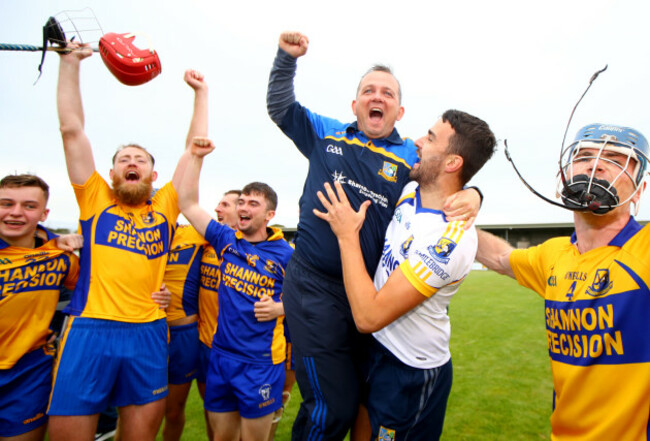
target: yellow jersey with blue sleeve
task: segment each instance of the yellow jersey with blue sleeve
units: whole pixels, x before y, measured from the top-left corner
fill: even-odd
[[[650,389],[650,292],[647,284],[650,279],[650,260],[647,255],[650,244],[650,227],[643,228],[631,217],[629,222],[609,244],[580,254],[576,246],[576,236],[552,239],[538,246],[523,250],[514,250],[510,257],[510,263],[518,281],[522,286],[532,289],[544,298],[548,347],[553,375],[554,389],[554,408],[551,418],[552,440],[600,441],[605,440],[636,441],[649,439]]]
[[[220,267],[222,259],[213,246],[208,244],[205,248],[201,259],[200,272],[199,297],[199,339],[206,347],[211,347],[213,338],[217,327],[217,319],[219,311],[218,298],[218,294],[221,277]]]
[[[79,273],[79,264],[76,256],[57,248],[54,235],[44,229],[47,234],[48,241],[37,248],[24,248],[10,246],[0,238],[0,369],[10,369],[27,353],[45,345],[50,333],[49,326],[56,310],[60,292],[64,288],[73,289]]]
[[[375,272],[374,283],[376,289],[381,289],[395,269],[399,267],[406,278],[425,298],[422,303],[398,319],[373,334],[378,341],[405,365],[419,369],[432,369],[443,365],[450,360],[449,342],[451,330],[450,321],[447,311],[449,303],[458,290],[462,281],[470,271],[475,258],[477,246],[477,236],[474,228],[463,229],[464,222],[448,222],[442,211],[422,207],[418,183],[410,182],[404,188],[386,232],[382,256]]]
[[[80,277],[70,302],[64,311],[74,316],[138,323],[150,322],[165,317],[165,313],[151,298],[152,293],[159,290],[162,283],[170,245],[179,212],[177,205],[177,194],[171,183],[167,183],[146,203],[139,207],[130,207],[122,205],[116,200],[110,187],[98,173],[94,172],[84,185],[73,185],[80,211],[80,229],[85,241],[80,254]]]
[[[171,302],[167,309],[167,322],[198,314],[198,304],[200,273],[200,264],[204,247],[207,243],[203,237],[190,225],[178,225],[174,234],[163,280],[167,288],[171,293]]]

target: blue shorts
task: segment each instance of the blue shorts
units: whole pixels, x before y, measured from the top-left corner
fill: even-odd
[[[54,384],[48,414],[53,415],[91,415],[99,413],[110,406],[120,407],[130,405],[141,405],[164,398],[168,395],[167,374],[168,355],[167,326],[165,319],[161,319],[147,323],[133,323],[78,317],[71,317],[62,339],[54,375]]]
[[[227,412],[238,411],[243,418],[253,419],[261,417],[274,412],[282,406],[282,394],[285,378],[284,363],[275,365],[248,363],[234,359],[213,350],[210,356],[210,362],[207,379],[204,406],[206,410],[213,412]]]
[[[168,382],[175,385],[185,384],[190,382],[197,376],[199,365],[199,357],[200,343],[198,331],[198,322],[183,325],[170,327]]]
[[[51,388],[53,361],[53,356],[45,353],[44,349],[40,348],[23,355],[11,369],[0,369],[0,437],[10,437],[20,435],[31,431],[47,423],[46,408]]]
[[[199,352],[199,361],[197,377],[197,382],[205,384],[209,367],[211,348],[200,341]]]
[[[447,403],[452,383],[452,365],[451,360],[439,367],[430,369],[417,369],[404,364],[379,343],[375,341],[370,354],[370,370],[368,380],[368,401],[367,405],[372,429],[372,439],[404,439],[407,433],[409,439],[439,440],[442,431]]]

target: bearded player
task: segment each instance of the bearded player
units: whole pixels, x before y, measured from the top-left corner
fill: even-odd
[[[51,440],[92,440],[99,413],[108,406],[118,406],[120,419],[120,436],[122,440],[153,440],[163,417],[167,392],[167,328],[165,314],[151,298],[151,292],[161,286],[173,231],[178,214],[176,189],[183,166],[180,161],[172,181],[159,189],[152,198],[152,184],[157,178],[153,156],[141,146],[132,144],[121,147],[113,157],[113,167],[110,171],[111,188],[96,171],[90,142],[84,130],[84,118],[80,88],[80,62],[92,54],[88,47],[71,43],[72,52],[61,54],[57,95],[57,105],[68,172],[80,208],[80,229],[85,239],[81,254],[81,274],[67,311],[71,317],[62,338],[62,349],[57,362],[54,385],[49,408]]]

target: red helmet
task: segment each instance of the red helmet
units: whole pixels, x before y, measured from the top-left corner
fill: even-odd
[[[107,33],[100,38],[99,45],[99,51],[102,59],[107,67],[118,80],[125,85],[134,86],[143,84],[151,80],[161,73],[161,64],[158,56],[155,50],[151,49],[140,49],[132,45],[136,35],[132,33],[119,34],[115,33]]]

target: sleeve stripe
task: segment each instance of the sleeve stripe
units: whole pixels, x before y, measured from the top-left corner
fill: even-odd
[[[407,279],[412,285],[415,289],[423,295],[428,298],[430,297],[438,291],[438,288],[433,287],[425,283],[421,276],[416,273],[421,273],[428,268],[421,263],[423,262],[418,262],[415,269],[411,267],[408,260],[404,260],[399,266]],[[426,275],[430,275],[431,273],[429,270]]]
[[[463,227],[465,223],[464,221],[453,221],[448,224],[445,232],[442,236],[448,238],[458,244],[465,231]]]

